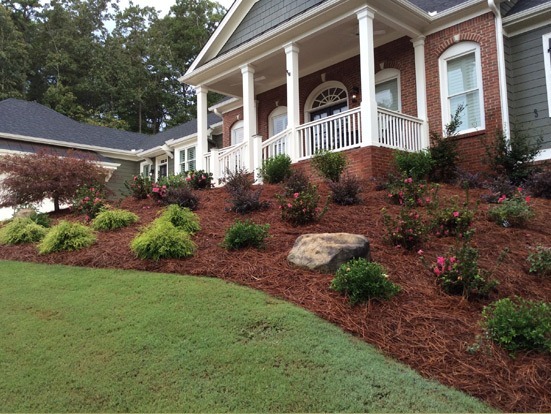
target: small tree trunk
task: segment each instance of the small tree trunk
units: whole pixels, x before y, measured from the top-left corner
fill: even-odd
[[[54,196],[53,200],[54,204],[54,211],[57,212],[60,210],[59,198],[58,196]]]

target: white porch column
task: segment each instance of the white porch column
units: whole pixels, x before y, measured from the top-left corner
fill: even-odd
[[[286,60],[287,86],[287,113],[288,129],[290,130],[289,145],[287,152],[293,162],[297,160],[299,156],[298,152],[298,143],[296,135],[296,129],[300,124],[299,88],[299,49],[297,45],[293,43],[291,43],[285,46]]]
[[[246,167],[250,172],[254,172],[256,174],[255,170],[258,166],[259,160],[255,162],[255,158],[253,142],[253,136],[257,135],[257,122],[256,107],[254,89],[254,68],[250,65],[245,65],[241,67],[243,90],[244,132],[244,139],[247,143],[247,152],[245,162]]]
[[[207,105],[207,89],[200,85],[196,87],[197,103],[197,136],[196,159],[196,170],[206,170],[205,160],[204,156],[208,149],[208,134]]]
[[[417,108],[417,117],[423,121],[423,125],[421,141],[421,148],[427,148],[430,146],[428,122],[427,96],[426,89],[425,49],[425,39],[424,35],[412,40],[414,48],[416,84]]]
[[[361,88],[362,101],[361,104],[361,118],[362,146],[371,146],[378,145],[378,132],[377,109],[375,90],[374,40],[373,27],[374,12],[370,8],[366,7],[357,12],[357,16],[359,24],[360,58]]]

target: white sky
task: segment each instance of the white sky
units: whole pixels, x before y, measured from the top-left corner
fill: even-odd
[[[144,6],[149,6],[153,7],[157,10],[161,11],[161,16],[164,16],[169,10],[172,5],[175,4],[175,0],[133,0],[133,3],[143,7]],[[227,10],[233,4],[233,0],[218,0],[218,3],[225,7]],[[121,0],[119,3],[120,8],[122,9],[126,8],[128,4],[128,0]]]

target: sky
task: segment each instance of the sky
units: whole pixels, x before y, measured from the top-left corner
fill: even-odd
[[[149,6],[153,7],[157,10],[161,11],[161,16],[163,16],[168,12],[170,8],[175,2],[175,0],[133,0],[133,3],[143,7],[144,6]],[[225,7],[228,10],[234,0],[218,0],[218,3]],[[126,8],[128,4],[128,0],[121,0],[119,3],[120,8],[122,9]]]

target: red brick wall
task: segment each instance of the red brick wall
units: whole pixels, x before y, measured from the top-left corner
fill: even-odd
[[[223,147],[231,146],[231,129],[234,124],[240,120],[243,120],[243,108],[240,108],[233,110],[223,114]]]

